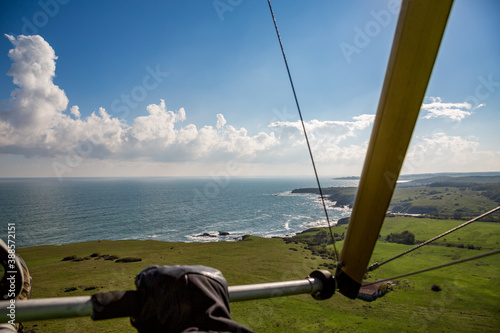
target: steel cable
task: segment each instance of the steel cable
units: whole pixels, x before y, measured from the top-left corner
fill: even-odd
[[[331,228],[331,224],[329,218],[323,193],[316,167],[308,137],[305,126],[301,111],[292,78],[287,61],[284,49],[279,32],[277,24],[270,0],[268,1],[269,8],[273,19],[274,25],[279,42],[291,86],[301,123],[308,149],[314,171],[316,180],[324,211],[329,229],[330,234],[334,250],[336,261],[338,261],[338,256],[334,236]]]

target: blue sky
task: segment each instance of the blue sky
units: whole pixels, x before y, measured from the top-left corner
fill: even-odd
[[[305,144],[297,123],[298,117],[266,0],[115,1],[41,0],[37,1],[3,1],[0,5],[0,177],[149,176],[205,176],[214,174],[274,176],[279,175],[312,175],[312,170]],[[273,0],[273,6],[303,113],[308,129],[321,176],[359,175],[384,77],[397,18],[398,1],[303,1]],[[499,125],[500,111],[500,2],[493,0],[456,0],[454,5],[405,164],[403,173],[486,171],[500,171]]]

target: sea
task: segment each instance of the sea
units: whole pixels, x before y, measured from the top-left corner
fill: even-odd
[[[0,179],[0,236],[6,242],[9,226],[15,226],[16,247],[27,247],[41,245],[54,245],[97,240],[142,240],[151,239],[160,241],[183,242],[236,241],[248,234],[263,237],[279,237],[292,236],[308,228],[327,226],[326,217],[318,194],[293,194],[292,189],[317,187],[315,178],[240,178],[232,177],[162,178],[21,178]],[[334,225],[338,219],[351,215],[349,207],[334,207],[333,202],[327,201],[327,208],[330,220]],[[358,180],[323,178],[321,182],[322,187],[341,186],[357,186]]]

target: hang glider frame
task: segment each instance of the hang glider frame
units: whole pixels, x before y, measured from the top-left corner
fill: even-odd
[[[323,278],[313,272],[310,277],[304,280],[245,286],[229,287],[230,302],[253,299],[274,297],[308,293],[319,299],[331,297],[337,286],[341,293],[350,298],[356,298],[380,230],[396,184],[426,90],[452,5],[453,0],[405,0],[402,5],[390,58],[374,125],[352,214],[335,277]],[[94,296],[54,298],[22,301],[15,301],[15,321],[24,321],[85,316],[91,315],[96,318],[93,303]],[[114,292],[119,299],[124,298],[131,304],[140,305],[134,290],[124,292]],[[1,301],[0,306],[0,322],[9,321],[9,301]],[[113,313],[114,316],[131,316],[130,309],[122,313]]]

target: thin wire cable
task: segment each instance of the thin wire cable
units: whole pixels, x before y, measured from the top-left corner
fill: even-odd
[[[420,244],[402,253],[384,261],[380,264],[376,262],[370,266],[367,270],[367,272],[373,271],[383,265],[391,261],[409,253],[440,238],[467,225],[489,215],[499,210],[500,210],[500,206],[495,208],[464,223],[439,235]]]
[[[295,101],[301,122],[304,133],[305,138],[315,175],[324,211],[328,225],[331,238],[334,249],[335,257],[338,263],[338,258],[336,246],[328,214],[324,197],[318,175],[310,144],[309,141],[304,122],[298,100],[289,68],[286,57],[284,49],[279,32],[277,24],[270,0],[268,0],[269,7],[273,20],[276,32],[279,42],[287,71],[289,79],[292,89]]]
[[[381,280],[363,285],[364,286],[368,286],[380,283],[405,277],[433,270],[450,266],[457,264],[462,263],[469,261],[474,260],[492,255],[500,253],[500,249],[499,249],[483,254],[463,259],[432,267],[409,273]]]

